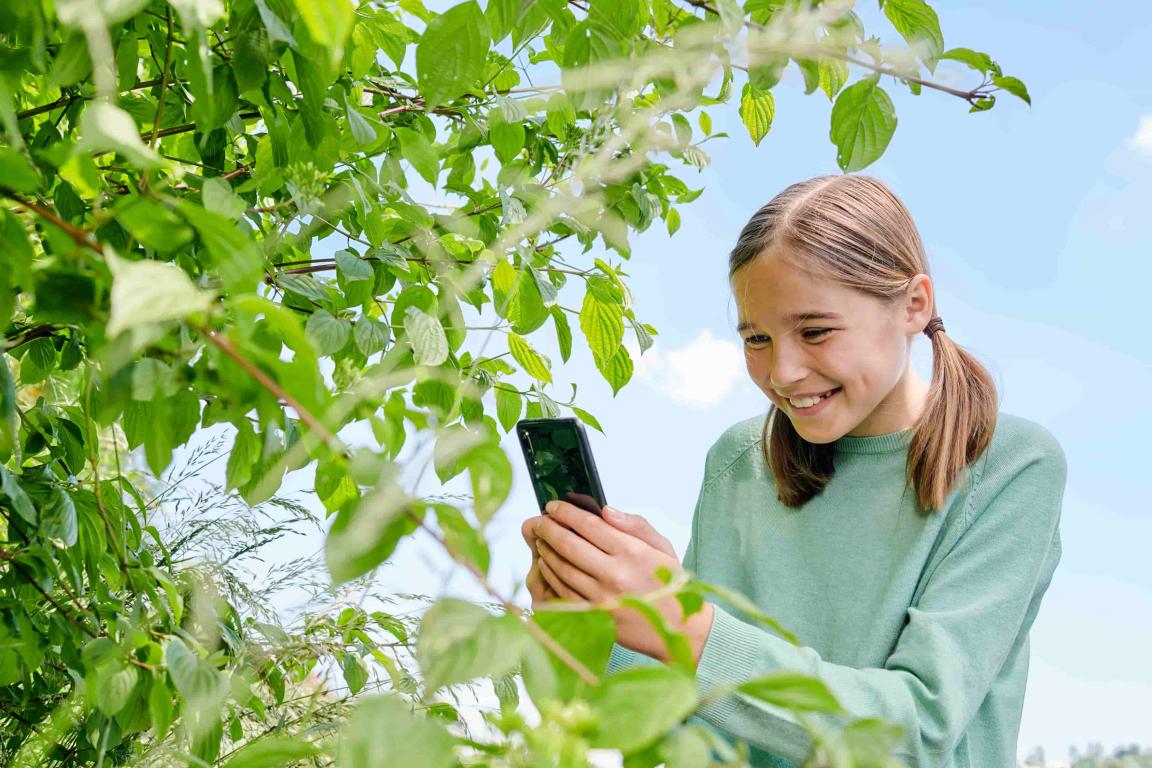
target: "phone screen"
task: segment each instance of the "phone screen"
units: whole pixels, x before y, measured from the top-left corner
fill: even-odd
[[[606,502],[582,426],[574,419],[536,419],[520,421],[517,426],[532,482],[541,510],[549,501],[557,499],[571,503],[599,516]]]

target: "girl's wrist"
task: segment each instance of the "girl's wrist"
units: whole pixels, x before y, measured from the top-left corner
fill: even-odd
[[[714,606],[705,600],[701,609],[687,618],[685,622],[685,633],[689,640],[693,655],[694,664],[698,665],[705,646],[710,634],[714,616]]]

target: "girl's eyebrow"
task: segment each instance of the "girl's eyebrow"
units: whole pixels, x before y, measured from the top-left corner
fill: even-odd
[[[804,312],[794,313],[785,318],[785,322],[795,324],[809,320],[827,319],[838,320],[843,320],[842,316],[834,312],[816,311],[808,311]],[[737,327],[737,332],[752,328],[756,325],[749,321],[742,321]]]

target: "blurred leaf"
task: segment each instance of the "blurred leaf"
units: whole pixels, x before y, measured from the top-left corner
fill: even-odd
[[[437,106],[460,95],[475,84],[483,74],[489,43],[488,24],[475,0],[468,0],[431,19],[417,45],[415,59],[418,82],[429,107]]]

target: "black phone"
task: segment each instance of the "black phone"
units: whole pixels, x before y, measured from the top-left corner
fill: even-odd
[[[583,425],[575,418],[558,418],[524,419],[517,422],[516,429],[532,483],[541,511],[549,501],[560,499],[598,515],[607,503]]]

